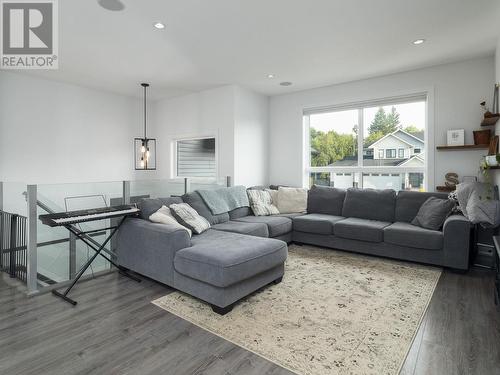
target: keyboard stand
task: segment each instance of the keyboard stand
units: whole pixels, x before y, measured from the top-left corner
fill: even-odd
[[[117,225],[106,229],[112,229],[111,233],[99,247],[96,246],[84,236],[89,233],[95,232],[95,230],[89,231],[82,231],[70,224],[64,226],[78,238],[95,251],[95,253],[82,267],[68,288],[62,293],[52,289],[53,294],[61,298],[74,306],[77,305],[77,301],[72,299],[67,296],[70,291],[75,285],[88,268],[98,255],[100,255],[118,269],[120,274],[128,277],[137,282],[141,282],[142,280],[130,274],[127,269],[118,265],[107,256],[102,253],[102,251],[106,245],[111,239],[123,223],[126,217],[123,217]]]

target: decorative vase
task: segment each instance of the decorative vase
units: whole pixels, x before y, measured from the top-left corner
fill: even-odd
[[[491,130],[487,129],[489,130],[479,130],[473,131],[474,143],[476,145],[488,145],[490,141],[490,138]]]
[[[487,165],[491,167],[496,166],[498,166],[498,162],[496,156],[497,155],[488,155],[490,156],[485,156],[485,161]]]

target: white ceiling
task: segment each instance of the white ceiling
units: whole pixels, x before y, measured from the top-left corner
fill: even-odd
[[[95,0],[59,1],[60,41],[59,71],[37,71],[30,74],[129,95],[142,95],[138,82],[146,81],[152,84],[151,94],[156,98],[165,98],[228,84],[240,84],[265,94],[272,95],[392,73],[485,55],[493,54],[499,30],[500,0],[229,0],[121,0],[126,7],[121,13],[102,9]],[[164,21],[166,28],[160,31],[153,28],[154,21]],[[417,38],[424,38],[428,41],[419,47],[410,43]],[[280,81],[293,81],[290,87],[278,86]],[[276,78],[268,80],[267,73],[275,74]]]

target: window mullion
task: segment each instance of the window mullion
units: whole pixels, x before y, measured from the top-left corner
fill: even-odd
[[[360,168],[360,172],[358,172],[359,185],[358,186],[359,188],[363,188],[362,168],[363,166],[363,148],[364,138],[363,140],[364,134],[364,117],[363,108],[358,108],[358,163],[358,167]]]

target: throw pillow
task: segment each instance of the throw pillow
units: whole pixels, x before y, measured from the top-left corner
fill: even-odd
[[[202,216],[197,213],[198,212],[186,203],[181,203],[179,204],[173,204],[169,207],[171,211],[180,224],[187,227],[197,234],[199,234],[210,228],[210,223]]]
[[[278,207],[278,190],[269,189],[265,189],[265,191],[269,192],[269,193],[271,197],[271,202],[274,206]]]
[[[151,215],[149,216],[149,220],[155,223],[170,225],[187,231],[190,237],[192,236],[192,231],[184,226],[178,223],[178,222],[172,214],[169,208],[164,205],[161,208]]]
[[[248,198],[249,198],[250,206],[255,216],[265,216],[278,214],[280,213],[276,206],[272,204],[272,198],[269,192],[265,190],[255,190],[247,190]]]
[[[441,199],[434,197],[429,197],[422,205],[419,210],[416,216],[411,223],[412,224],[424,228],[434,230],[440,230],[444,223],[446,219],[450,214],[454,208],[455,204],[452,200],[446,199]]]
[[[297,188],[283,187],[279,186],[277,197],[278,204],[278,208],[279,212],[283,214],[294,213],[302,213],[307,211],[307,190],[302,188]]]

